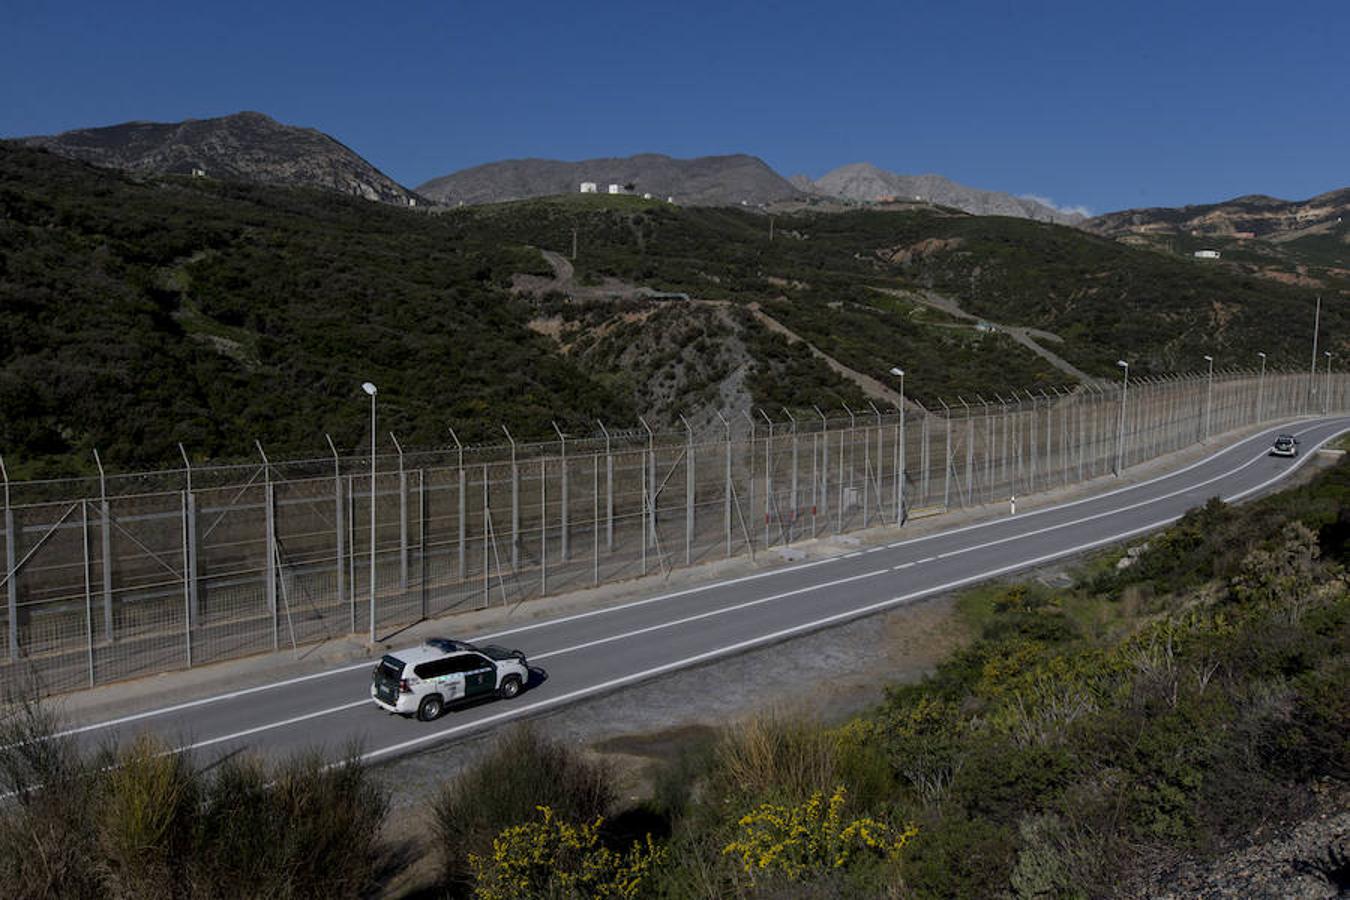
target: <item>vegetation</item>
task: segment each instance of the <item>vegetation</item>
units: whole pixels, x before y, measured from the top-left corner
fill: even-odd
[[[576,266],[581,277],[626,279],[708,298],[772,303],[771,310],[818,346],[860,371],[885,371],[898,360],[923,377],[920,396],[997,390],[1011,383],[1030,388],[1064,380],[1027,350],[995,341],[953,364],[950,353],[932,346],[944,333],[951,340],[951,323],[909,315],[871,287],[939,292],[958,301],[965,310],[994,322],[1040,328],[1065,339],[1051,348],[1091,374],[1109,375],[1123,352],[1140,374],[1191,368],[1207,352],[1238,366],[1266,351],[1272,360],[1300,361],[1311,326],[1315,292],[1218,266],[1137,249],[1071,228],[1006,217],[978,217],[932,209],[807,212],[776,216],[772,243],[763,214],[730,209],[679,209],[659,202],[563,197],[460,210],[452,214],[466,228],[544,247],[568,247],[575,227],[582,243]],[[1328,307],[1324,311],[1324,334],[1341,334],[1349,319]],[[1345,264],[1345,252],[1328,238],[1324,265]],[[973,357],[985,371],[961,383]],[[1308,332],[1286,327],[1306,320]]]
[[[356,758],[332,767],[316,756],[301,756],[269,769],[253,759],[229,756],[213,767],[198,767],[186,756],[144,737],[121,749],[85,753],[69,738],[54,737],[56,723],[39,709],[11,708],[0,732],[0,782],[7,798],[0,812],[0,879],[9,897],[214,898],[255,897],[296,898],[360,897],[375,883],[383,855],[380,832],[387,808],[387,797]]]
[[[1271,815],[1298,817],[1312,811],[1316,785],[1350,781],[1350,464],[1343,463],[1304,486],[1237,509],[1214,500],[1140,546],[1093,558],[1068,590],[1021,582],[983,585],[958,600],[973,639],[920,683],[893,687],[875,710],[834,727],[769,715],[728,728],[659,773],[651,799],[622,804],[611,771],[528,727],[509,732],[431,801],[444,896],[484,898],[695,897],[1024,897],[1104,895],[1147,862],[1224,850]],[[145,738],[118,750],[83,751],[38,711],[12,710],[0,739],[0,787],[12,799],[0,809],[0,880],[17,897],[355,897],[379,878],[386,797],[358,762],[327,768],[314,757],[268,767],[234,756],[206,768]]]
[[[608,847],[602,869],[612,873],[629,852],[645,866],[634,897],[805,896],[1027,897],[1104,895],[1146,861],[1222,851],[1271,814],[1298,816],[1307,809],[1316,783],[1350,778],[1350,588],[1343,568],[1350,555],[1350,465],[1342,465],[1305,486],[1239,509],[1213,501],[1128,555],[1122,550],[1091,561],[1070,590],[1020,582],[984,585],[959,600],[974,639],[919,684],[894,687],[872,712],[833,729],[769,716],[729,728],[714,744],[671,768],[643,809],[649,829],[643,833],[569,824],[573,861],[558,871],[586,871],[579,847]],[[596,822],[586,815],[543,819],[521,799],[514,815],[496,816],[495,865],[480,859],[465,889],[494,897],[522,859],[550,859],[565,831],[555,821]],[[583,896],[557,881],[513,882],[517,896]],[[501,766],[491,761],[469,776],[476,785]]]
[[[444,885],[455,895],[468,894],[476,879],[490,870],[502,890],[517,879],[533,877],[527,872],[508,870],[492,863],[499,856],[493,842],[501,840],[513,848],[521,842],[538,842],[538,851],[554,858],[563,853],[562,843],[581,841],[585,846],[570,846],[573,857],[586,858],[594,848],[589,824],[609,812],[617,797],[608,771],[562,745],[546,740],[528,726],[506,733],[476,765],[445,786],[433,804],[436,838],[442,861]],[[525,830],[502,836],[506,830],[516,826],[531,826]],[[537,822],[541,806],[549,810],[543,823]]]
[[[257,438],[273,456],[324,456],[326,431],[342,449],[368,441],[362,380],[379,385],[381,426],[412,446],[444,446],[448,424],[467,442],[497,441],[503,423],[521,440],[549,438],[553,420],[573,434],[591,434],[596,419],[631,424],[640,411],[676,425],[678,414],[717,404],[721,385],[740,376],[750,404],[805,409],[861,403],[859,391],[800,346],[790,346],[747,314],[751,303],[852,369],[882,377],[897,363],[911,373],[905,387],[925,403],[1063,383],[1069,378],[1007,336],[930,310],[917,301],[934,290],[988,321],[1047,329],[1065,339],[1052,349],[1091,374],[1108,374],[1123,353],[1138,373],[1191,367],[1207,352],[1226,366],[1268,352],[1273,363],[1302,358],[1306,334],[1291,324],[1311,320],[1313,291],[1119,244],[1056,225],[927,209],[777,215],[771,242],[764,214],[740,209],[683,208],[632,197],[572,196],[425,213],[309,190],[170,177],[131,177],[0,142],[0,447],[13,478],[92,471],[94,447],[114,469],[179,464],[179,442],[196,458],[254,458]],[[514,274],[552,274],[536,248],[569,250],[575,228],[579,246],[575,278],[584,285],[611,279],[725,303],[718,309],[671,300],[573,301],[561,293],[535,299],[512,291]],[[1341,304],[1323,308],[1324,335],[1345,333]],[[562,320],[561,342],[529,326],[549,316]]]

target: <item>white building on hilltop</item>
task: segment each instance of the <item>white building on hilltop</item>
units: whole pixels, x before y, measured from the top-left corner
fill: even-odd
[[[608,185],[608,194],[615,195],[623,193],[622,185],[612,183]]]
[[[593,194],[597,193],[597,184],[594,182],[580,182],[580,193],[587,194]]]

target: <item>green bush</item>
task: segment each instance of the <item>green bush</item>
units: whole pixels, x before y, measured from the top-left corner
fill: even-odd
[[[0,875],[8,897],[238,898],[356,898],[371,890],[384,850],[381,834],[388,798],[357,760],[332,765],[315,756],[295,758],[270,767],[246,758],[230,757],[211,770],[196,767],[190,759],[147,737],[113,753],[84,753],[68,738],[54,738],[56,721],[39,709],[12,711],[0,740],[0,771],[16,802],[0,809]]]
[[[539,806],[546,806],[563,822],[589,822],[608,813],[616,796],[609,769],[591,761],[566,744],[545,737],[528,725],[512,729],[493,742],[479,760],[443,787],[433,801],[436,844],[441,857],[444,884],[455,893],[467,893],[473,882],[470,855],[491,858],[493,840],[505,829],[537,820]]]

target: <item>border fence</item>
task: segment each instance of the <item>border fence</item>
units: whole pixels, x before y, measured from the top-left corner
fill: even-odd
[[[84,479],[4,483],[0,688],[53,693],[358,634],[384,639],[413,623],[456,611],[501,605],[883,524],[901,524],[918,515],[994,503],[1087,481],[1251,424],[1347,408],[1347,376],[1216,371],[1213,375],[1158,377],[934,404],[935,410],[911,399],[898,407],[769,414],[761,410],[719,425],[720,433],[623,431],[536,444],[454,448],[384,455],[270,462],[261,451],[256,465],[202,466]]]

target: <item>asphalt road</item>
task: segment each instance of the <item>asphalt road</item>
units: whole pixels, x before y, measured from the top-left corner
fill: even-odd
[[[495,700],[449,711],[436,722],[425,723],[384,713],[369,700],[370,661],[163,707],[108,721],[74,722],[67,733],[91,743],[126,739],[145,729],[159,733],[174,746],[208,759],[245,748],[270,755],[320,747],[335,756],[357,741],[370,761],[423,749],[526,716],[716,658],[1141,535],[1167,524],[1216,495],[1234,502],[1274,486],[1309,458],[1318,446],[1350,427],[1350,416],[1282,425],[1238,442],[1171,474],[1066,504],[647,598],[486,634],[454,636],[481,643],[494,642],[525,651],[534,670],[530,686],[514,701]],[[1295,433],[1301,442],[1299,457],[1290,460],[1266,455],[1277,431]],[[715,682],[716,670],[709,667],[709,690],[735,689]]]

